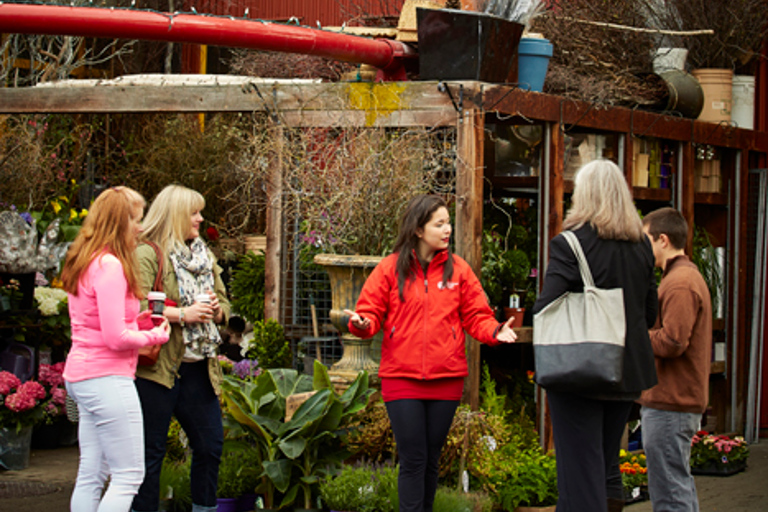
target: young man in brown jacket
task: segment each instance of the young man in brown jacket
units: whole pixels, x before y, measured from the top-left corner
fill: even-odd
[[[712,338],[712,313],[710,296],[706,283],[696,267],[684,253],[688,234],[687,223],[681,214],[673,208],[663,208],[646,215],[643,220],[644,230],[651,242],[656,266],[664,270],[659,289],[659,316],[654,327],[649,333],[655,357],[658,382],[656,386],[643,392],[640,401],[643,445],[647,459],[650,495],[654,512],[698,512],[699,508],[694,480],[689,465],[691,439],[700,427],[701,416],[707,407]]]

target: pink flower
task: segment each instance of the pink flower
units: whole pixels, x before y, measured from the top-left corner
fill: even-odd
[[[33,381],[27,381],[18,387],[18,392],[21,393],[27,394],[36,400],[43,400],[46,396],[46,391],[44,387],[39,382]]]
[[[31,409],[37,405],[36,400],[28,394],[25,394],[21,392],[17,392],[7,396],[5,402],[6,407],[13,412],[22,412]]]
[[[20,379],[15,375],[9,372],[5,371],[0,371],[0,394],[4,395],[8,395],[10,391],[16,388],[21,385]]]
[[[53,387],[63,385],[64,381],[63,376],[63,371],[64,363],[62,362],[53,365],[43,364],[39,364],[39,380],[42,384]]]
[[[67,393],[65,389],[60,387],[54,387],[51,391],[52,398],[52,402],[57,405],[65,405],[65,401],[66,399]]]

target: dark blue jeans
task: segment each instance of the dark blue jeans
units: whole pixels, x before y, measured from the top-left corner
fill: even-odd
[[[191,493],[193,505],[200,507],[216,507],[217,478],[223,443],[223,431],[220,405],[210,381],[207,360],[181,364],[178,377],[172,389],[146,379],[136,378],[136,387],[141,401],[144,424],[145,450],[145,478],[133,503],[133,511],[154,512],[159,509],[159,481],[162,463],[166,450],[167,433],[172,416],[176,417],[188,438],[192,452],[191,475]]]
[[[438,483],[439,461],[443,445],[447,436],[459,401],[403,399],[387,402],[386,406],[396,441],[400,467],[398,477],[399,512],[431,512]]]

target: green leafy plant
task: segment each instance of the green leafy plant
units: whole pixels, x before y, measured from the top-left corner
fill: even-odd
[[[248,493],[255,492],[258,482],[259,471],[257,467],[258,462],[254,448],[247,442],[236,440],[225,440],[218,475],[217,498],[236,498]]]
[[[232,299],[232,312],[253,323],[264,320],[265,289],[265,256],[263,252],[259,254],[249,251],[239,257],[237,261],[237,267],[232,273],[229,283],[229,288]]]
[[[244,343],[246,347],[246,358],[258,361],[259,367],[263,369],[274,368],[289,368],[292,364],[292,354],[289,341],[286,339],[282,325],[273,319],[269,319],[265,321],[258,321],[254,323],[252,335],[244,337]]]
[[[397,468],[385,465],[368,464],[354,465],[345,465],[339,474],[326,477],[320,482],[319,491],[323,504],[328,508],[335,511],[370,512],[381,512],[394,511],[393,503],[397,503]]]
[[[170,512],[185,512],[191,509],[192,503],[190,477],[190,461],[186,460],[178,461],[165,457],[163,461],[159,480],[160,498],[164,505],[161,509]]]
[[[699,226],[694,226],[694,234],[693,238],[691,260],[698,268],[708,288],[713,309],[713,313],[717,313],[715,306],[719,301],[722,294],[724,283],[723,269],[717,256],[715,248],[712,242],[712,236],[703,228]]]
[[[258,490],[264,493],[267,508],[274,507],[276,491],[282,495],[281,507],[291,505],[302,492],[304,508],[310,508],[319,482],[327,475],[337,472],[349,454],[345,448],[346,428],[352,418],[364,408],[373,390],[368,388],[368,374],[361,372],[353,383],[340,395],[335,392],[325,366],[315,360],[313,378],[288,369],[269,369],[252,381],[243,381],[226,375],[222,387],[226,405],[225,418],[232,437],[245,437],[253,444],[261,472]],[[288,421],[284,420],[289,396],[312,391],[315,393],[302,403]]]
[[[498,484],[499,500],[504,509],[511,510],[519,506],[527,506],[531,507],[556,505],[558,496],[556,463],[554,454],[545,454],[539,449],[533,448],[517,453],[518,463],[514,465],[514,471],[506,478],[498,473],[494,475],[494,481]]]

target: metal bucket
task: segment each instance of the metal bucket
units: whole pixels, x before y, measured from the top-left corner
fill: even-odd
[[[661,110],[666,113],[676,113],[686,118],[696,119],[701,113],[704,103],[704,92],[698,80],[693,76],[683,71],[673,69],[660,72],[658,75],[664,82],[667,88],[667,93],[658,105]]]

